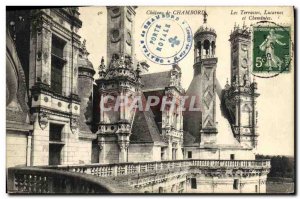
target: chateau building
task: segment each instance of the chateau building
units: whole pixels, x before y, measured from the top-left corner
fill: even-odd
[[[251,58],[251,35],[246,27],[235,27],[230,36],[231,48],[231,81],[221,88],[216,77],[216,71],[219,66],[216,52],[216,42],[217,34],[213,27],[209,27],[206,13],[204,17],[204,21],[194,35],[194,63],[193,67],[194,75],[189,87],[185,92],[181,85],[181,71],[179,63],[174,63],[169,71],[154,73],[147,73],[149,66],[146,62],[136,59],[134,45],[135,7],[131,6],[118,7],[110,6],[107,10],[107,57],[101,59],[99,70],[95,71],[93,64],[89,61],[86,41],[80,42],[78,31],[82,25],[78,8],[59,8],[7,11],[6,94],[6,107],[7,167],[12,167],[62,165],[89,165],[93,163],[113,165],[154,161],[153,170],[157,169],[157,161],[163,163],[167,161],[181,162],[198,159],[199,165],[195,160],[189,170],[180,170],[156,179],[153,186],[136,184],[139,190],[150,192],[185,192],[189,193],[212,192],[266,192],[265,184],[269,167],[252,167],[256,162],[253,150],[257,145],[257,113],[255,105],[258,95],[256,82],[250,78],[249,65]],[[132,104],[137,97],[145,101],[153,96],[166,97],[170,100],[176,99],[175,110],[171,109],[169,104],[161,110],[161,102],[147,110],[131,109],[127,106],[120,106],[118,110],[113,110],[117,97],[127,98]],[[181,96],[197,96],[195,104],[199,111],[184,111],[180,108]],[[218,123],[224,123],[230,127],[227,132],[218,130]],[[112,109],[106,111],[103,107]]]

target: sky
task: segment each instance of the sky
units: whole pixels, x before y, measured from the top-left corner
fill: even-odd
[[[258,131],[259,135],[257,153],[273,155],[294,155],[294,71],[292,66],[290,72],[279,75],[273,78],[264,79],[262,78],[256,78],[260,95],[257,100],[258,118]],[[180,10],[206,10],[208,14],[208,25],[216,30],[217,37],[216,44],[216,55],[218,59],[216,76],[222,86],[225,85],[227,78],[230,79],[230,48],[229,35],[235,23],[241,26],[243,23],[242,19],[245,15],[241,15],[241,10],[266,12],[264,10],[273,11],[282,11],[284,15],[269,15],[275,22],[281,24],[293,24],[293,15],[291,7],[258,7],[254,8],[248,7],[241,8],[237,7],[142,7],[136,8],[135,27],[135,31],[134,35],[136,56],[141,60],[147,60],[143,54],[138,44],[141,27],[145,20],[152,16],[146,14],[149,10],[153,11]],[[106,57],[107,33],[107,28],[106,23],[107,13],[105,7],[82,7],[78,10],[81,13],[80,18],[83,23],[82,27],[79,32],[83,39],[87,39],[86,46],[90,54],[89,59],[93,64],[96,71],[98,71],[98,67],[102,56]],[[194,53],[192,49],[184,59],[179,62],[182,72],[182,83],[184,88],[187,89],[193,77],[193,61]],[[194,33],[202,24],[203,20],[202,15],[180,15],[180,18],[187,21]],[[172,67],[170,66],[155,64],[148,60],[149,68],[149,73],[168,70]],[[248,19],[250,15],[246,15],[245,23],[248,26],[258,21]],[[227,127],[218,125],[218,131],[227,130]],[[239,13],[236,15],[232,15],[232,10]],[[95,78],[99,78],[96,73]]]

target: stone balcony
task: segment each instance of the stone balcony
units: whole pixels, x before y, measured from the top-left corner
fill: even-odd
[[[208,160],[192,159],[187,160],[179,160],[143,162],[131,162],[111,164],[100,164],[78,165],[68,165],[46,166],[42,168],[49,169],[54,169],[73,172],[90,174],[95,175],[101,177],[106,177],[113,176],[113,177],[125,175],[136,174],[140,174],[148,172],[158,172],[178,168],[204,168],[217,169],[221,168],[232,169],[266,169],[271,167],[269,160]]]
[[[46,169],[39,168],[33,167],[26,167],[22,168],[18,167],[8,168],[7,173],[7,193],[12,194],[61,194],[78,193],[95,194],[99,193],[103,194],[108,193],[136,193],[136,190],[134,190],[130,187],[113,180],[103,178],[79,173],[74,173],[65,171]]]
[[[89,192],[79,189],[85,193],[96,193],[94,186],[107,186],[120,187],[116,185],[120,183],[123,185],[130,187],[127,191],[133,193],[139,192],[149,185],[160,184],[175,178],[185,181],[192,172],[193,174],[205,171],[205,175],[213,176],[214,177],[230,173],[231,176],[255,176],[268,173],[271,166],[270,164],[270,160],[210,160],[191,159],[187,160],[177,160],[153,162],[132,162],[112,164],[100,164],[78,165],[67,165],[47,166],[35,168],[30,167],[24,168],[21,171],[26,172],[26,175],[22,174],[20,178],[15,175],[9,175],[15,180],[9,179],[11,190],[17,192],[21,192],[25,189],[16,189],[21,182],[27,181],[24,176],[38,176],[37,179],[46,175],[47,176],[61,175],[63,179],[67,175],[72,177],[68,177],[69,182],[75,181],[75,176],[77,176],[84,179],[80,182],[86,181],[87,187],[91,187]],[[113,192],[122,193],[122,190],[118,190],[117,188],[106,188],[107,192]],[[98,180],[102,182],[110,181],[108,184],[104,183],[105,184],[95,185],[93,180]],[[20,172],[20,169],[12,168],[13,173]],[[79,188],[75,187],[69,190],[76,190]],[[92,183],[90,179],[85,179],[84,177],[92,178]],[[41,172],[43,171],[47,171],[42,176]],[[30,189],[35,193],[36,189]],[[47,184],[47,180],[42,182]],[[131,188],[136,191],[131,191]]]

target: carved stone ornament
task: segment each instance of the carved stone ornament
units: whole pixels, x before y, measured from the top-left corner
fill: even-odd
[[[120,150],[123,150],[124,148],[126,151],[129,146],[129,142],[127,141],[121,141],[118,143],[119,145]]]
[[[42,130],[43,130],[47,127],[48,123],[48,115],[46,113],[42,112],[40,113],[39,114],[39,124]]]
[[[102,150],[104,146],[104,142],[102,141],[98,141],[98,145],[100,150]]]
[[[110,36],[112,44],[113,43],[119,42],[121,38],[121,34],[119,30],[120,29],[114,29],[112,30],[111,31],[111,35]]]
[[[121,15],[121,11],[119,7],[115,7],[111,9],[110,8],[110,12],[109,10],[111,18],[116,18],[120,16]]]
[[[75,133],[78,127],[78,119],[76,118],[71,118],[70,126],[72,133]]]

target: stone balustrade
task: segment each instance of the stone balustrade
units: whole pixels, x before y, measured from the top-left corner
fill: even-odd
[[[136,193],[137,191],[126,185],[120,183],[111,179],[105,179],[90,175],[65,171],[39,168],[27,167],[21,168],[15,167],[13,168],[8,168],[7,172],[7,192],[11,194],[37,193],[50,194],[54,193],[56,194],[79,193],[93,194],[96,193]]]
[[[210,160],[189,159],[185,160],[158,161],[146,162],[132,162],[109,164],[70,165],[41,166],[37,167],[20,167],[8,168],[8,178],[7,185],[8,193],[62,193],[136,193],[140,191],[141,187],[152,184],[164,182],[168,179],[178,178],[178,176],[185,180],[187,175],[191,172],[196,173],[199,169],[210,171],[215,175],[222,170],[245,170],[245,175],[254,175],[270,168],[270,160]],[[219,172],[214,172],[216,168]]]
[[[47,166],[42,168],[55,169],[74,172],[79,173],[84,173],[102,177],[131,175],[134,174],[140,174],[150,172],[162,172],[166,170],[170,171],[170,170],[178,168],[179,169],[184,169],[188,171],[189,168],[210,168],[215,169],[215,168],[238,169],[267,169],[271,167],[270,160],[209,160],[191,159],[186,160],[173,160],[169,161],[139,162],[131,162],[111,164],[100,164],[78,165],[67,165]]]

